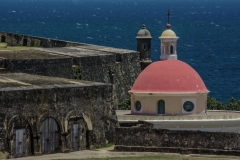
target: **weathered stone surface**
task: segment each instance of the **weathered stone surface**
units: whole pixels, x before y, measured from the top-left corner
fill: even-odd
[[[0,32],[0,34],[1,42],[5,42],[8,43],[8,46],[29,46],[46,47],[63,47],[74,46],[78,46],[79,44],[80,43],[71,42],[60,40],[58,40],[46,38],[37,37],[25,35],[11,33],[5,32]]]
[[[83,80],[107,83],[113,84],[113,93],[114,105],[117,109],[117,104],[122,102],[130,97],[128,93],[135,80],[141,71],[140,61],[139,56],[139,52],[102,46],[92,45],[87,44],[50,39],[9,33],[4,32],[0,32],[0,38],[5,40],[9,46],[23,46],[24,41],[27,42],[27,46],[33,46],[46,47],[35,49],[47,52],[72,57],[73,65],[79,66],[81,70],[81,79]],[[66,59],[62,60],[59,59],[51,60],[42,59],[43,66],[39,65],[41,62],[35,58],[31,58],[33,59],[28,61],[21,59],[13,61],[7,61],[7,66],[9,66],[9,69],[13,71],[18,71],[26,73],[36,74],[48,76],[60,77],[69,78],[73,78],[74,73],[70,71],[71,67],[69,67],[70,63]],[[26,66],[26,62],[28,64],[32,64],[32,67]]]
[[[186,154],[195,153],[200,153],[223,154],[233,154],[240,155],[240,136],[238,133],[220,132],[214,132],[192,131],[187,131],[159,129],[154,129],[150,126],[142,125],[144,126],[137,126],[116,128],[116,139],[115,146],[116,144],[115,150],[124,151],[140,151],[173,152],[177,152]]]
[[[37,153],[41,153],[41,143],[39,138],[41,134],[40,129],[41,123],[48,117],[54,118],[58,124],[61,132],[61,142],[60,151],[71,150],[71,125],[75,122],[81,124],[82,128],[81,132],[82,138],[80,145],[80,149],[100,147],[102,145],[106,143],[106,141],[113,142],[115,123],[103,117],[109,117],[112,119],[116,120],[115,112],[112,103],[112,86],[109,84],[98,83],[94,82],[80,81],[58,78],[52,78],[25,74],[9,73],[0,75],[2,79],[9,80],[0,83],[5,83],[5,88],[2,84],[0,91],[0,99],[2,103],[0,104],[1,118],[8,123],[4,124],[4,127],[0,134],[0,148],[6,151],[2,136],[10,145],[10,150],[13,155],[13,130],[17,127],[26,128],[28,137],[26,144],[31,147],[26,148],[25,156]],[[7,83],[12,83],[11,78],[15,78],[14,87]],[[111,131],[113,135],[108,134],[109,130]],[[34,151],[30,150],[34,147]]]
[[[113,84],[114,105],[116,108],[118,103],[123,101],[129,97],[128,91],[130,90],[135,80],[141,71],[139,60],[139,54],[138,52],[126,50],[107,47],[91,45],[85,45],[76,47],[56,48],[47,48],[41,49],[42,51],[69,56],[73,57],[73,64],[78,67],[81,72],[79,73],[82,80],[100,82]]]
[[[139,62],[139,53],[135,51],[78,43],[24,35],[0,32],[0,36],[1,42],[6,42],[8,46],[34,46],[39,48],[23,50],[21,51],[0,51],[1,62],[0,77],[0,114],[3,119],[4,141],[0,144],[4,151],[10,153],[10,157],[14,156],[14,149],[17,129],[24,129],[24,143],[25,144],[24,153],[25,157],[32,154],[37,155],[42,155],[41,147],[42,143],[49,142],[49,137],[41,138],[42,133],[41,128],[42,122],[49,117],[53,118],[59,126],[55,133],[60,137],[59,141],[60,147],[55,151],[69,152],[72,148],[72,125],[78,123],[82,129],[79,135],[82,141],[79,145],[81,149],[99,147],[104,144],[115,141],[115,128],[118,124],[115,110],[118,103],[123,101],[129,97],[128,92],[141,70]],[[71,78],[78,78],[85,81],[76,81]],[[37,75],[51,76],[52,77],[35,76]],[[57,77],[63,77],[68,79],[55,78]],[[22,73],[13,73],[15,72],[24,72]]]
[[[69,78],[73,78],[72,67],[72,58],[70,57],[55,55],[36,50],[23,50],[19,51],[0,51],[0,57],[4,57],[4,68],[8,71],[20,72],[34,74],[56,77]]]

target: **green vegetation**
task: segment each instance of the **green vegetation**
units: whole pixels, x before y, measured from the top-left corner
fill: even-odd
[[[121,110],[130,110],[131,108],[131,101],[130,97],[126,99],[122,102],[118,104],[118,109]]]
[[[106,148],[111,147],[115,145],[114,143],[109,143],[107,144],[106,144],[100,147],[99,149],[104,148]]]
[[[81,80],[82,70],[80,67],[81,66],[75,66],[73,67],[74,79],[77,79]]]
[[[240,100],[236,100],[236,99],[232,97],[233,98],[230,98],[227,104],[225,104],[215,99],[208,96],[207,99],[207,109],[212,110],[230,110],[239,111],[240,109]]]

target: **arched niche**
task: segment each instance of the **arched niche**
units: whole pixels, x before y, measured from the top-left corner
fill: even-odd
[[[34,155],[33,136],[32,126],[30,124],[25,118],[18,114],[12,117],[7,125],[7,139],[9,144],[10,149],[11,157],[17,158],[22,157],[33,155]]]
[[[88,114],[85,114],[79,111],[73,110],[68,113],[65,119],[65,124],[67,135],[66,140],[67,138],[67,145],[70,150],[74,151],[86,149],[88,146],[88,139],[87,132],[90,130],[92,130],[92,124],[89,116],[86,115]]]

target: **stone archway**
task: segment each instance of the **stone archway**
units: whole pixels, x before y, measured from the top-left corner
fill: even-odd
[[[14,115],[10,120],[8,124],[8,141],[10,145],[10,148],[11,156],[15,158],[23,157],[33,155],[34,153],[33,140],[33,136],[32,127],[29,122],[20,115]]]
[[[66,142],[67,146],[70,150],[75,151],[86,149],[88,146],[88,142],[89,140],[87,135],[87,131],[89,131],[89,127],[91,131],[92,129],[92,125],[89,117],[79,111],[73,111],[69,112],[65,119],[65,125],[67,133]]]

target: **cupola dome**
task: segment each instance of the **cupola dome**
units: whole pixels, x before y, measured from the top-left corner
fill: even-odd
[[[152,38],[150,32],[147,30],[145,25],[143,23],[142,30],[141,28],[137,34],[137,37],[135,38]]]
[[[146,68],[142,71],[136,80],[132,88],[129,92],[132,93],[141,93],[152,94],[156,93],[159,94],[175,94],[198,93],[207,93],[209,92],[201,78],[197,72],[190,66],[184,62],[183,62],[179,60],[161,60],[163,61],[158,61],[151,64]]]
[[[171,30],[171,25],[169,24],[166,25],[166,30],[163,32],[159,38],[178,38],[175,33],[175,32]]]

